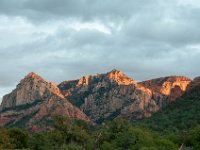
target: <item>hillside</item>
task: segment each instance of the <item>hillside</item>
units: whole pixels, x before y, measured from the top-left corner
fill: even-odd
[[[151,118],[146,119],[142,120],[134,124],[138,125],[136,126],[149,128],[155,131],[164,132],[183,132],[183,131],[196,126],[196,125],[200,124],[200,87],[199,80],[195,79],[189,85],[187,90],[183,95],[183,96],[179,98],[174,102],[170,105],[164,109],[157,112],[158,113],[153,114]]]

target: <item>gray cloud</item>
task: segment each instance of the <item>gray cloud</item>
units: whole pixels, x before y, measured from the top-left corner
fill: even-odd
[[[100,0],[92,1],[94,0],[80,0],[76,1],[72,0],[42,0],[44,1],[36,0],[32,1],[28,0],[1,0],[0,4],[1,8],[1,13],[4,14],[14,16],[24,16],[37,22],[43,20],[49,20],[66,17],[70,18],[75,17],[84,20],[90,20],[98,18],[100,19],[104,18],[105,19],[110,19],[114,20],[127,18],[131,16],[134,12],[140,11],[140,9],[143,9],[157,2],[152,3],[153,1],[151,0],[147,1],[143,0],[137,1],[128,0],[124,2],[120,0],[116,0],[110,1],[111,0],[106,0],[103,2]]]
[[[200,23],[200,3],[194,0],[189,2],[184,0],[171,0],[167,1],[161,0],[143,0],[137,1],[129,0],[125,1],[119,0],[110,1],[90,0],[33,0],[0,0],[0,64],[1,68],[0,73],[0,97],[16,86],[21,78],[31,71],[35,71],[46,79],[58,83],[64,80],[75,79],[79,78],[84,75],[107,72],[114,68],[121,70],[138,81],[169,75],[185,75],[192,78],[200,74],[198,68],[200,53],[200,44],[199,37],[200,31],[199,27]]]

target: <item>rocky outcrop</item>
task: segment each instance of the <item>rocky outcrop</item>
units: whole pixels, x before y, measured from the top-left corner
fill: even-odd
[[[108,79],[112,82],[115,82],[119,85],[129,85],[136,84],[136,82],[134,80],[127,76],[123,73],[122,72],[115,69],[110,72],[108,73],[107,74]]]
[[[79,80],[69,81],[62,82],[58,87],[59,87],[63,95],[73,104],[80,108],[84,112],[93,120],[97,122],[101,122],[107,119],[111,119],[119,115],[133,119],[140,119],[144,117],[149,117],[153,113],[165,106],[166,106],[166,97],[158,93],[153,92],[149,89],[142,86],[138,84],[132,79],[127,76],[123,73],[117,70],[113,70],[105,74],[99,74],[92,76],[83,77]]]
[[[9,94],[4,97],[1,105],[0,120],[0,125],[6,125],[10,126],[15,125],[22,125],[28,128],[38,125],[43,125],[55,115],[61,115],[66,116],[72,118],[79,119],[87,121],[91,121],[84,113],[74,106],[64,98],[56,84],[52,82],[49,83],[42,78],[38,75],[34,73],[30,73],[23,79],[21,81],[17,86],[15,90],[14,90]]]
[[[154,79],[141,82],[139,84],[144,87],[148,88],[153,91],[160,94],[168,96],[169,102],[176,100],[176,98],[177,98],[183,95],[183,94],[186,90],[188,85],[189,85],[191,81],[192,80],[188,78],[183,76],[168,76],[170,77],[166,77]]]
[[[62,98],[64,98],[65,97],[61,94],[59,89],[55,83],[51,82],[49,83],[43,79],[43,78],[36,74],[32,72],[33,73],[29,73],[24,79],[23,78],[17,86],[16,89],[11,92],[11,93],[4,96],[2,101],[1,108],[4,109],[9,108],[13,108],[17,106],[22,105],[29,103],[33,103],[35,101],[43,99],[50,96],[50,95],[55,94]]]

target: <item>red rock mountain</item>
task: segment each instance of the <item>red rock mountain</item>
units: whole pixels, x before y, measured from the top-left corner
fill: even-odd
[[[34,73],[30,73],[17,85],[16,89],[11,92],[11,93],[4,96],[1,106],[0,121],[0,125],[16,125],[14,124],[20,125],[22,124],[29,128],[35,127],[42,122],[46,123],[45,122],[51,119],[52,116],[57,114],[62,115],[73,118],[89,121],[89,119],[84,113],[67,101],[61,93],[58,87],[54,83],[45,81],[42,77]]]
[[[159,93],[163,95],[169,96],[168,97],[170,102],[176,100],[176,98],[177,98],[183,95],[183,94],[186,90],[188,85],[190,84],[192,80],[186,77],[182,76],[170,76],[168,77],[164,77],[150,80],[144,81],[139,83],[140,85],[145,87],[148,88],[154,92]]]
[[[11,92],[11,93],[4,96],[3,99],[1,106],[2,107],[5,109],[6,108],[14,108],[14,107],[30,103],[32,103],[40,99],[42,99],[51,95],[54,94],[61,98],[63,98],[65,97],[61,94],[59,89],[55,83],[51,82],[49,83],[43,79],[43,78],[36,74],[32,72],[33,73],[29,73],[24,79],[23,78],[17,86],[17,88]]]
[[[97,122],[101,122],[105,120],[113,118],[120,115],[128,118],[135,119],[140,119],[144,117],[149,117],[152,113],[157,111],[167,105],[167,96],[164,96],[138,84],[132,79],[127,76],[123,73],[117,70],[113,70],[105,74],[99,74],[92,76],[85,76],[78,80],[69,81],[65,81],[58,85],[62,93],[70,102],[78,107],[85,113],[93,120]]]
[[[51,82],[50,83],[46,81],[38,75],[34,73],[28,74],[17,86],[11,93],[4,96],[1,106],[0,119],[0,124],[10,126],[23,124],[28,128],[37,127],[42,125],[51,120],[53,115],[58,114],[78,119],[89,121],[91,120],[95,122],[100,123],[106,120],[110,120],[118,116],[122,116],[134,120],[141,119],[145,117],[150,117],[152,113],[164,108],[183,94],[186,90],[200,85],[200,78],[197,78],[193,81],[186,77],[180,76],[172,76],[154,79],[138,83],[120,71],[116,70],[112,70],[109,73],[85,76],[77,80],[65,81],[57,85]]]

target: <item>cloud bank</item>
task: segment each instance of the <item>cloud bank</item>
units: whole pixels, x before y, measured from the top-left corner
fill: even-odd
[[[162,0],[103,0],[41,0],[1,0],[0,5],[0,97],[15,87],[19,80],[29,72],[34,71],[50,81],[61,82],[62,80],[75,79],[84,75],[100,73],[109,71],[114,68],[121,70],[138,81],[169,75],[185,75],[192,78],[200,75],[200,71],[197,69],[200,62],[200,2],[196,0],[170,0],[166,1]]]

